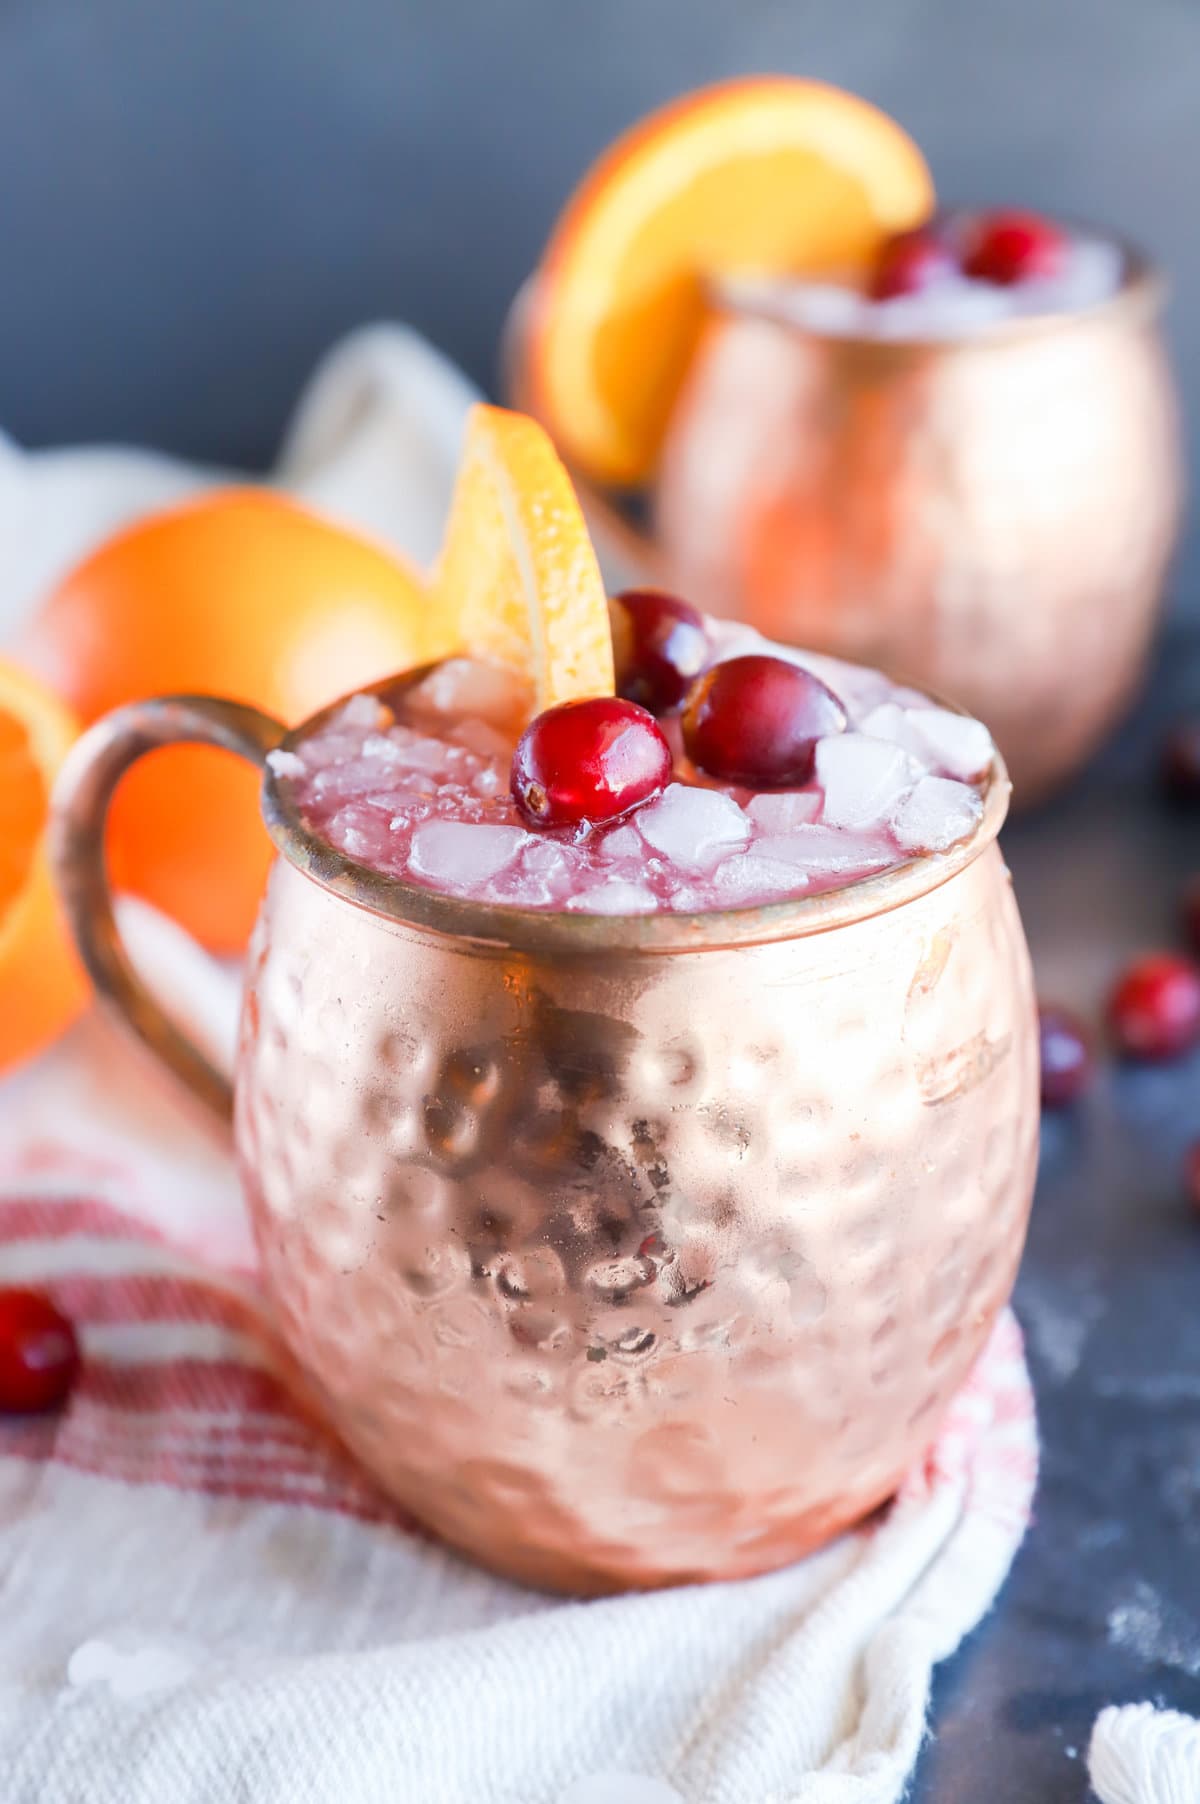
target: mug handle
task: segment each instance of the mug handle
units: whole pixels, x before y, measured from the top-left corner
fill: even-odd
[[[52,798],[49,845],[56,884],[79,953],[104,1008],[153,1053],[210,1110],[227,1123],[232,1119],[233,1091],[231,1078],[171,1019],[132,966],[117,928],[105,857],[105,824],[114,793],[125,772],[149,751],[175,743],[204,744],[236,753],[260,769],[287,730],[279,721],[256,708],[212,696],[180,695],[143,700],[115,710],[92,726],[73,747],[62,767]]]

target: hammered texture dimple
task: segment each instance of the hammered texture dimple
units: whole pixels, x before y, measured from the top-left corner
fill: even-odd
[[[880,1502],[928,1442],[1012,1284],[1032,1189],[1037,1122],[1033,1003],[1023,937],[999,853],[993,846],[937,890],[838,930],[740,948],[543,959],[404,926],[347,903],[280,860],[252,953],[238,1069],[237,1145],[268,1284],[286,1340],[316,1381],[340,1435],[394,1494],[453,1543],[526,1582],[584,1591],[755,1572],[797,1556]]]
[[[1009,765],[1018,805],[1039,797],[1081,765],[1124,708],[1142,673],[1182,504],[1181,458],[1173,387],[1155,322],[1152,286],[1138,280],[1108,306],[1025,331],[916,347],[824,337],[768,319],[728,314],[711,321],[669,428],[656,491],[656,576],[709,609],[746,619],[769,636],[881,666],[942,694],[987,721]]]

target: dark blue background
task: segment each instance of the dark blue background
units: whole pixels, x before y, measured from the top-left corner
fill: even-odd
[[[781,68],[829,78],[864,93],[898,116],[922,143],[947,197],[1018,199],[1112,223],[1164,256],[1177,278],[1173,329],[1193,420],[1200,417],[1200,235],[1193,229],[1200,154],[1200,6],[1186,0],[488,0],[0,0],[0,422],[28,443],[121,436],[220,459],[265,462],[301,380],[333,336],[368,317],[407,317],[489,383],[503,309],[587,159],[637,114],[686,87],[734,72]],[[1200,596],[1200,554],[1192,543],[1180,591]]]

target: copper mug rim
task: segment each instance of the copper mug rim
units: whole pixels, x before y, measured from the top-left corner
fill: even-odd
[[[1085,305],[1010,316],[957,334],[911,334],[886,338],[819,327],[790,317],[771,304],[771,296],[791,285],[787,278],[763,278],[759,294],[739,292],[735,282],[705,281],[705,293],[714,311],[722,318],[753,320],[775,326],[790,335],[843,346],[849,351],[896,357],[981,353],[1040,336],[1068,330],[1082,322],[1154,316],[1164,305],[1170,288],[1164,271],[1149,255],[1128,238],[1072,217],[1059,221],[1077,234],[1104,239],[1116,248],[1122,259],[1122,280],[1114,291]]]
[[[775,327],[790,336],[843,346],[847,352],[893,358],[978,354],[1073,328],[1080,323],[1155,317],[1169,297],[1170,285],[1162,266],[1131,239],[1077,218],[1063,217],[1061,222],[1075,232],[1107,240],[1119,251],[1123,265],[1122,281],[1113,292],[1086,305],[1013,316],[954,335],[901,335],[885,338],[821,328],[787,316],[771,303],[771,293],[789,285],[788,278],[763,277],[759,296],[738,293],[729,280],[704,278],[704,292],[714,314],[721,319],[754,321]],[[541,269],[540,263],[529,272],[515,293],[505,322],[501,359],[505,388],[521,406],[524,325],[535,304]]]
[[[331,893],[386,920],[499,949],[564,954],[668,954],[773,942],[821,933],[887,913],[938,888],[974,861],[996,838],[1008,811],[1011,785],[1003,759],[996,750],[982,786],[984,811],[971,836],[944,852],[923,854],[883,871],[814,895],[802,895],[772,903],[700,912],[610,916],[530,909],[457,897],[380,872],[339,850],[302,820],[288,777],[279,777],[268,763],[263,771],[262,814],[275,847],[294,867]],[[436,667],[428,663],[353,692],[394,701]],[[291,752],[347,702],[345,695],[284,733],[277,749]]]

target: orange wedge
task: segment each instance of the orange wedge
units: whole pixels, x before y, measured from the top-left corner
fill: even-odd
[[[34,678],[0,660],[0,1069],[6,1069],[42,1049],[79,1013],[87,998],[88,988],[54,897],[45,844],[49,793],[55,775],[79,728],[61,703]]]
[[[933,187],[924,159],[903,130],[875,107],[832,86],[805,80],[765,76],[737,80],[694,93],[655,113],[616,142],[586,176],[554,230],[537,279],[529,376],[535,405],[569,458],[598,480],[631,485],[651,473],[671,407],[689,362],[705,311],[705,278],[733,274],[827,276],[863,269],[885,235],[917,225],[933,208]]]
[[[567,474],[544,429],[522,414],[482,405],[473,408],[434,587],[437,630],[445,651],[463,650],[520,672],[532,680],[537,711],[567,700],[614,693],[614,673],[610,626],[604,587],[583,515]]]

